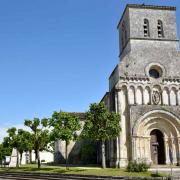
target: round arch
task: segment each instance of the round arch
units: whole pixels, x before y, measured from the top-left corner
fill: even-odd
[[[150,133],[150,130],[152,130],[154,124],[154,128],[157,127],[159,127],[161,130],[163,127],[167,127],[163,129],[163,133],[165,133],[165,135],[166,137],[167,133],[169,136],[168,132],[170,130],[171,130],[172,134],[173,134],[177,137],[179,137],[180,135],[180,122],[179,118],[175,115],[167,111],[163,110],[153,110],[145,114],[135,121],[134,126],[133,124],[132,134],[136,136],[142,134],[140,131],[142,127],[143,128],[145,133],[144,135],[148,136],[147,132],[148,133]],[[161,124],[162,122],[163,124],[163,125]],[[168,129],[168,131],[167,130],[165,129]]]
[[[175,164],[179,163],[179,155],[178,155],[180,147],[178,141],[180,140],[178,140],[180,136],[180,121],[178,117],[176,115],[165,110],[161,110],[156,109],[148,112],[143,115],[138,119],[134,122],[134,124],[132,128],[132,135],[133,141],[131,141],[135,144],[134,148],[132,145],[133,151],[133,158],[135,159],[144,157],[146,158],[148,162],[152,163],[165,164],[170,164],[170,156],[174,157],[173,158],[173,164]],[[154,152],[152,143],[151,141],[152,135],[159,141],[158,143],[160,144],[158,153],[159,152],[163,152],[163,155],[160,157],[160,153],[154,159],[152,155],[152,152]],[[161,138],[162,139],[158,139],[160,135],[157,134],[161,134]],[[163,159],[157,159],[161,157]],[[151,132],[156,132],[154,134]],[[157,160],[155,161],[156,158]]]

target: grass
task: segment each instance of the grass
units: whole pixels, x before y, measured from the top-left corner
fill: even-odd
[[[72,174],[89,175],[114,176],[121,176],[140,177],[155,177],[153,176],[155,175],[150,172],[132,173],[128,172],[124,169],[110,168],[103,169],[99,168],[93,168],[95,167],[90,168],[84,167],[70,167],[69,170],[66,170],[65,167],[59,166],[42,166],[40,170],[39,168],[38,170],[37,165],[24,165],[19,168],[0,168],[0,172],[31,172],[50,173],[55,173],[68,174]],[[164,174],[160,174],[161,177],[166,175]]]

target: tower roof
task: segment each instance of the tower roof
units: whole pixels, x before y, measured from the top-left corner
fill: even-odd
[[[162,6],[152,5],[138,4],[127,4],[127,6],[125,7],[136,8],[150,9],[154,9],[167,10],[176,10],[176,7],[172,6]]]

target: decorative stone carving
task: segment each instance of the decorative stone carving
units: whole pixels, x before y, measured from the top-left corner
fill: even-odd
[[[161,97],[159,92],[157,91],[153,91],[152,96],[153,103],[156,105],[159,104]]]

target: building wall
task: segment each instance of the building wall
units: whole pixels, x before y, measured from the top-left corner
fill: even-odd
[[[172,151],[173,164],[179,164],[180,155],[179,157],[180,149],[180,73],[179,69],[180,65],[180,55],[176,24],[176,13],[174,7],[166,7],[139,5],[127,6],[118,26],[119,34],[120,32],[122,37],[122,23],[126,21],[126,26],[128,34],[127,44],[124,49],[120,48],[120,62],[109,78],[109,90],[111,95],[112,90],[115,91],[115,111],[121,115],[120,125],[122,129],[120,136],[116,138],[116,143],[111,142],[110,150],[111,156],[111,166],[125,167],[130,160],[144,160],[149,163],[153,163],[151,156],[151,132],[155,129],[162,131],[165,151],[166,164],[170,163],[169,151]],[[144,30],[143,25],[145,17],[149,22],[149,28],[150,36],[144,38]],[[160,19],[163,23],[164,36],[158,38],[157,23]],[[153,77],[150,73],[151,68],[157,70],[159,74],[158,78]],[[111,106],[108,110],[112,110]]]
[[[129,8],[130,30],[131,29],[130,33],[130,37],[133,38],[144,38],[144,31],[143,27],[144,21],[145,18],[149,20],[150,32],[150,38],[153,39],[159,39],[157,31],[157,24],[158,20],[161,20],[163,22],[163,26],[164,32],[165,37],[161,39],[172,40],[177,40],[177,36],[176,17],[176,11],[174,10],[167,10],[155,9],[133,8]]]

